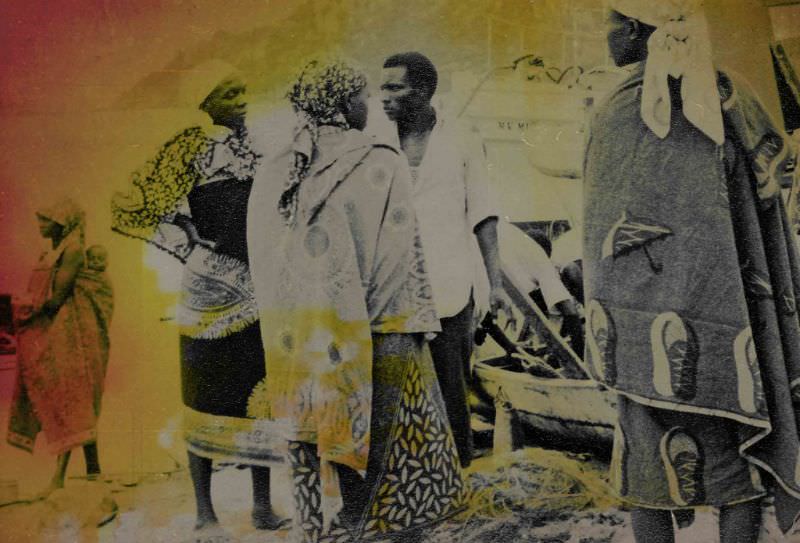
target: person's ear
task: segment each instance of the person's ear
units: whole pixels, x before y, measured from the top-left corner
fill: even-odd
[[[202,111],[208,113],[208,109],[211,102],[217,92],[217,89],[215,89],[210,93],[209,93],[206,97],[201,103],[198,108]]]
[[[418,87],[412,87],[411,90],[412,94],[419,97],[423,100],[429,101],[432,96],[429,88],[425,85],[421,85]]]
[[[625,30],[627,36],[630,41],[636,41],[641,35],[641,28],[639,22],[635,19],[627,18],[625,24]]]

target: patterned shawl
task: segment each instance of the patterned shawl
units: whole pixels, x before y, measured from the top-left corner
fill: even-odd
[[[178,215],[191,219],[188,195],[199,184],[228,179],[251,181],[261,156],[252,150],[247,131],[243,129],[234,131],[216,126],[196,126],[183,131],[161,148],[154,159],[132,175],[130,190],[125,194],[117,193],[112,200],[112,230],[127,236],[143,240],[176,257],[184,264],[181,298],[177,313],[177,319],[182,334],[195,338],[215,339],[238,331],[258,319],[247,262],[212,251],[201,245],[192,246],[184,229],[175,223]]]
[[[590,133],[585,165],[584,263],[586,292],[587,356],[596,378],[615,391],[648,406],[721,417],[740,423],[740,453],[770,475],[782,528],[787,529],[800,507],[800,442],[793,399],[800,398],[800,331],[795,299],[800,292],[800,268],[780,195],[780,178],[795,157],[793,149],[749,90],[722,73],[717,77],[725,123],[725,145],[718,146],[682,114],[678,86],[673,86],[670,132],[662,140],[641,120],[640,105],[644,69],[640,64],[597,111]]]
[[[311,163],[306,178],[298,188],[296,221],[292,227],[285,226],[285,218],[276,205],[295,150],[289,145],[255,179],[248,210],[248,248],[259,311],[267,363],[267,379],[261,398],[252,398],[251,415],[274,420],[285,427],[287,440],[316,443],[322,464],[324,517],[328,523],[342,503],[333,463],[344,464],[364,474],[371,445],[369,428],[372,414],[372,333],[422,333],[438,329],[412,205],[410,180],[404,160],[392,149],[377,144],[357,130],[320,134],[318,160]]]

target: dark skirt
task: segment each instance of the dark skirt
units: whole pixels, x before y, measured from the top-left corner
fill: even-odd
[[[438,381],[443,397],[462,467],[468,467],[471,462],[474,449],[469,406],[468,401],[469,397],[471,373],[470,363],[474,342],[474,329],[473,322],[474,304],[471,298],[466,307],[454,316],[440,319],[442,331],[430,343],[430,349]]]
[[[273,433],[267,429],[267,422],[248,417],[248,403],[254,390],[264,386],[265,370],[265,361],[259,326],[257,321],[240,331],[217,339],[197,339],[182,335],[180,339],[182,390],[183,401],[186,408],[184,429],[187,446],[191,452],[200,456],[259,465],[265,465],[280,461],[280,445],[273,440]]]
[[[622,499],[636,506],[673,510],[700,505],[724,506],[751,500],[765,495],[758,469],[739,454],[738,423],[725,419],[693,413],[686,413],[646,406],[624,397],[618,397],[619,418],[611,464],[612,483]]]
[[[265,376],[265,360],[259,326],[257,322],[249,325],[241,331],[218,339],[197,339],[186,336],[180,336],[182,391],[183,402],[187,406],[200,412],[231,417],[247,417],[247,400],[255,387]]]

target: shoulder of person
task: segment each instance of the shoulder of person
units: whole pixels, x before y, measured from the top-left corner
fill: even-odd
[[[207,139],[207,133],[208,127],[203,126],[200,124],[196,124],[180,130],[163,145],[166,147],[191,141],[203,141]]]
[[[84,258],[84,249],[79,240],[73,239],[65,240],[63,250],[61,254],[61,262],[72,262],[76,263],[83,262]]]
[[[367,175],[384,176],[389,180],[394,178],[399,174],[405,172],[405,177],[410,178],[407,160],[400,150],[392,145],[378,141],[373,141],[370,145],[369,150],[362,160],[362,165],[366,168]]]
[[[483,149],[483,139],[477,124],[471,120],[460,118],[453,118],[444,120],[448,124],[444,127],[445,131],[449,133],[459,147],[460,150],[468,156],[477,151]]]
[[[196,154],[206,148],[210,142],[205,128],[199,124],[195,124],[179,131],[161,145],[156,156],[187,156]]]
[[[271,108],[265,104],[254,104],[247,120],[248,133],[254,149],[268,159],[274,155],[280,154],[293,140],[298,122],[298,117],[291,107],[284,106]]]
[[[723,112],[737,104],[746,103],[752,104],[756,103],[763,107],[763,103],[755,90],[746,77],[742,74],[725,66],[715,66],[717,81],[717,88],[723,108]]]
[[[388,167],[395,168],[407,163],[405,158],[402,154],[400,150],[393,145],[380,141],[372,140],[369,144],[369,151],[363,160],[370,162],[382,162]]]

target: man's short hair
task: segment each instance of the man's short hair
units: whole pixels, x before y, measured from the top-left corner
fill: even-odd
[[[406,52],[393,55],[386,59],[383,66],[385,68],[400,67],[406,67],[406,76],[409,83],[414,89],[427,89],[428,97],[432,97],[436,90],[438,83],[438,74],[436,68],[429,58],[417,52]]]

